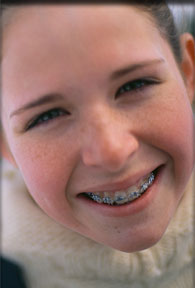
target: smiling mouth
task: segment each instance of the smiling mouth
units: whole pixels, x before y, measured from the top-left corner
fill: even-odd
[[[100,204],[110,205],[117,206],[126,204],[131,202],[142,196],[148,189],[153,183],[155,179],[157,174],[158,168],[157,169],[153,171],[143,178],[134,186],[132,186],[126,189],[127,190],[122,190],[114,192],[101,192],[91,193],[93,192],[82,193],[83,196],[87,198]]]

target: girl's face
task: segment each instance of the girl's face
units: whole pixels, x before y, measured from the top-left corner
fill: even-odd
[[[145,14],[137,9],[124,6],[28,6],[15,12],[9,25],[5,27],[2,57],[2,99],[3,123],[10,153],[21,172],[31,194],[38,204],[45,212],[59,223],[96,241],[123,251],[130,252],[147,248],[153,245],[160,239],[176,210],[192,171],[194,159],[193,154],[193,120],[190,102],[194,91],[190,83],[192,68],[190,57],[186,57],[187,61],[182,67],[187,67],[184,72],[188,77],[186,87],[169,45]],[[99,203],[109,201],[114,205]]]

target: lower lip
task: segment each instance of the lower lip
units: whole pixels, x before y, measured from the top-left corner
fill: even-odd
[[[157,195],[159,183],[163,174],[164,166],[160,167],[153,183],[147,190],[143,195],[133,201],[123,205],[115,206],[104,204],[100,204],[92,200],[91,200],[84,196],[78,198],[83,204],[88,206],[89,207],[85,209],[92,209],[98,213],[105,216],[110,217],[123,217],[133,215],[138,213],[147,208],[154,200]]]

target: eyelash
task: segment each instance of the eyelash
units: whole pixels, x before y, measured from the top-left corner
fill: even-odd
[[[40,125],[46,124],[52,120],[53,119],[63,116],[70,115],[70,113],[69,112],[59,108],[55,108],[41,114],[30,121],[30,123],[28,123],[26,128],[25,131],[27,131]],[[131,81],[126,83],[119,88],[116,93],[116,98],[120,97],[122,93],[123,94],[124,94],[132,92],[138,92],[142,90],[151,85],[159,84],[159,81],[151,79],[136,79],[138,80]]]
[[[159,84],[159,81],[151,79],[136,79],[138,80],[131,81],[126,83],[117,90],[116,97],[117,98],[122,94],[124,94],[134,92],[138,92],[152,85]]]
[[[63,116],[70,115],[70,113],[60,108],[56,108],[52,109],[43,113],[38,116],[37,116],[28,123],[26,129],[25,129],[26,131],[31,129],[37,126],[41,125],[46,124],[53,119]]]

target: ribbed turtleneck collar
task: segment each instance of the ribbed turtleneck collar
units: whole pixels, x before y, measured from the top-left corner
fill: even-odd
[[[193,178],[189,183],[186,192],[179,205],[175,215],[162,239],[154,246],[143,251],[132,253],[125,253],[101,245],[76,233],[69,231],[46,216],[38,207],[29,195],[19,174],[12,168],[6,165],[3,170],[2,193],[3,193],[2,200],[2,249],[4,254],[12,258],[21,264],[24,268],[30,287],[35,288],[45,288],[51,287],[59,288],[63,287],[67,288],[88,287],[98,288],[102,287],[107,288],[111,288],[119,287],[124,288],[128,287],[133,288],[170,288],[192,288],[192,270],[189,269],[192,265],[193,239]]]

